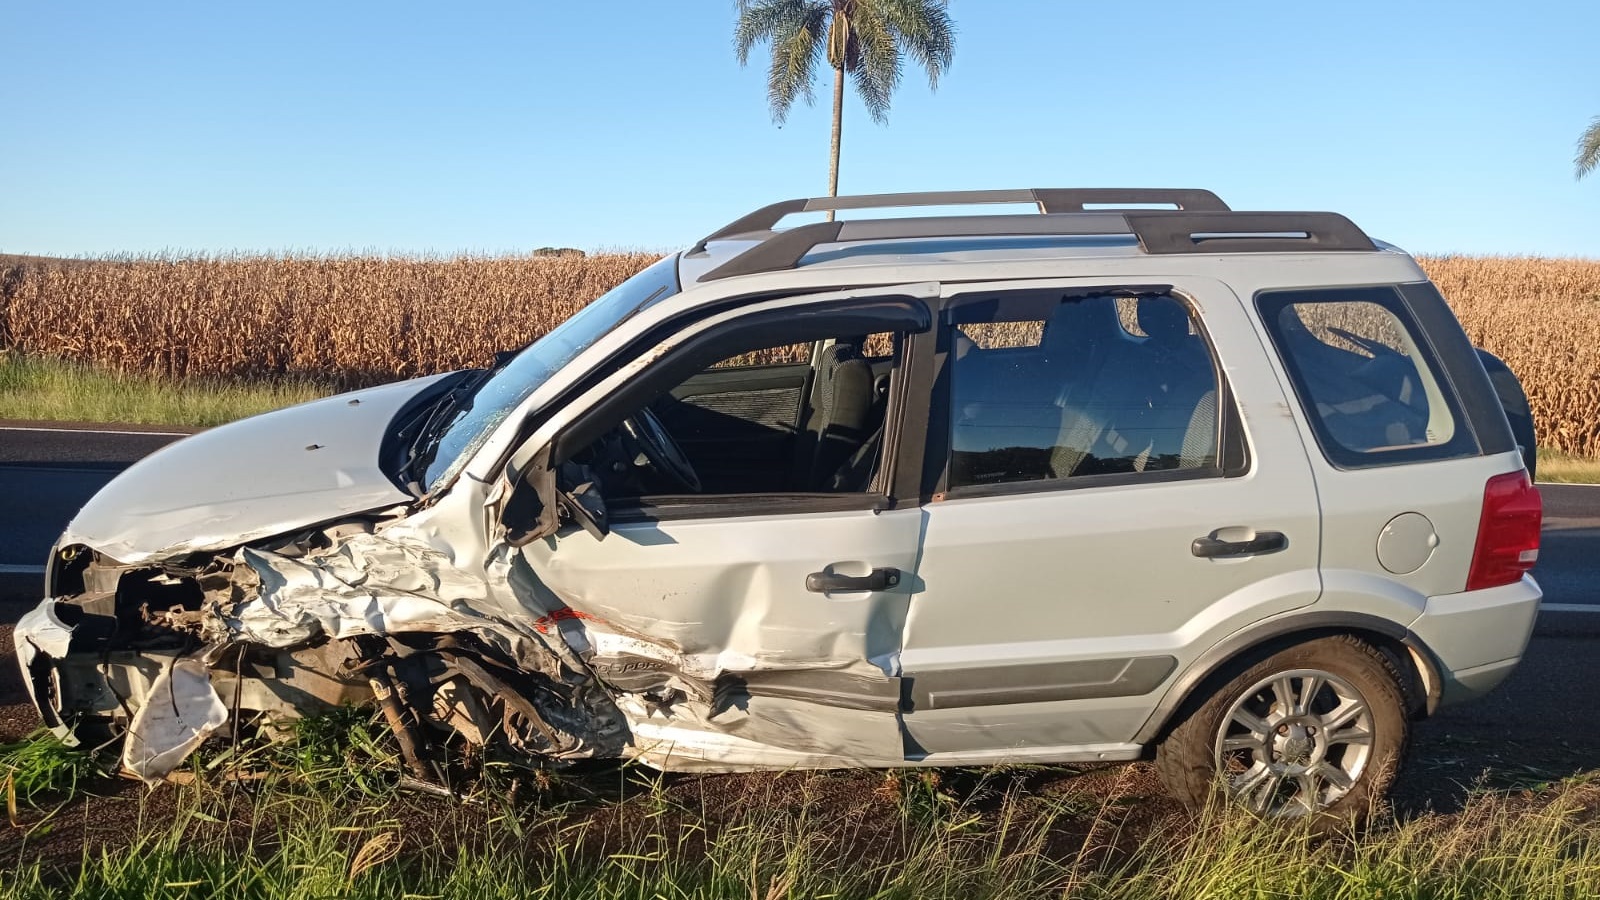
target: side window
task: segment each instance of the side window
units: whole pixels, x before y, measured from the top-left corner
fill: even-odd
[[[1457,405],[1438,375],[1398,294],[1387,288],[1353,289],[1263,293],[1257,303],[1325,455],[1338,466],[1361,467],[1476,452],[1473,439],[1463,426]]]
[[[882,459],[890,401],[906,344],[905,333],[826,331],[826,323],[802,321],[791,327],[780,325],[758,329],[747,342],[725,341],[714,361],[690,365],[691,358],[672,362],[673,374],[664,376],[635,402],[623,421],[573,456],[574,461],[588,467],[608,505],[625,507],[646,498],[703,495],[724,500],[742,495],[877,494],[884,492]]]
[[[1129,324],[1120,318],[1118,296],[1014,296],[956,306],[950,313],[950,490],[1019,482],[1046,482],[1100,475],[1136,476],[1183,472],[1197,476],[1218,475],[1218,378],[1210,349],[1184,302],[1168,294],[1138,297]]]

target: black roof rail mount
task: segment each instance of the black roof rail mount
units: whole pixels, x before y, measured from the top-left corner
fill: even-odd
[[[857,209],[956,206],[992,204],[1034,203],[1041,213],[1085,212],[1119,208],[1132,209],[1164,205],[1183,211],[1227,212],[1230,208],[1213,192],[1199,189],[1091,188],[1024,188],[1018,189],[896,193],[794,199],[777,202],[748,213],[699,241],[689,252],[702,252],[708,242],[743,234],[770,231],[785,217],[795,213]]]
[[[1239,212],[1215,213],[1186,212],[1131,212],[1123,214],[1128,226],[1147,254],[1352,251],[1371,252],[1378,249],[1369,236],[1344,215],[1326,212]]]

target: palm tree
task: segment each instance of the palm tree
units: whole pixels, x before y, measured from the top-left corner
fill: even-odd
[[[1596,117],[1580,137],[1578,144],[1578,152],[1574,161],[1576,172],[1576,177],[1581,179],[1600,164],[1600,117]]]
[[[771,44],[772,58],[768,76],[768,97],[774,121],[782,125],[796,98],[814,102],[812,83],[818,61],[825,58],[834,73],[832,132],[828,196],[837,196],[845,75],[849,75],[874,122],[886,123],[892,94],[900,81],[904,57],[909,56],[927,72],[931,89],[936,89],[940,76],[951,66],[955,30],[945,0],[739,0],[734,40],[739,63],[745,66],[752,48],[765,41]]]

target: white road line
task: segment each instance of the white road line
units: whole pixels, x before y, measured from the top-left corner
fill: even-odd
[[[1584,613],[1600,613],[1600,604],[1593,605],[1587,604],[1541,603],[1539,610],[1542,611]]]
[[[45,570],[44,566],[38,565],[0,564],[0,575],[43,575]]]
[[[164,436],[185,437],[190,436],[191,432],[171,432],[83,429],[24,426],[0,426],[0,430],[9,431],[42,432],[70,434],[86,434],[132,436]]]
[[[1556,482],[1535,482],[1536,485],[1542,487],[1554,486],[1559,487],[1600,487],[1600,483],[1578,483]]]

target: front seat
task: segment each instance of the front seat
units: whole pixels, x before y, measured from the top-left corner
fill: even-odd
[[[808,460],[803,452],[799,461],[800,490],[830,491],[836,473],[869,436],[874,402],[873,377],[870,365],[860,353],[861,339],[839,339],[822,352],[813,391],[812,410],[804,429],[806,440],[801,446],[811,448]]]

